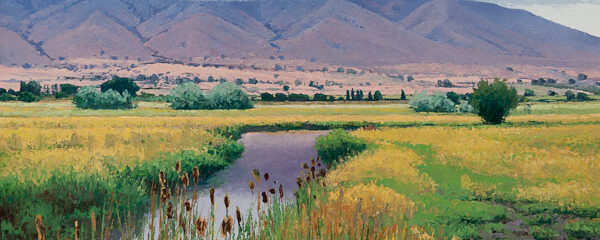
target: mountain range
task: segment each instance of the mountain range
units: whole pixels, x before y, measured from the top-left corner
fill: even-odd
[[[51,64],[63,59],[80,58],[122,58],[151,60],[159,58],[183,61],[193,61],[210,58],[265,59],[276,57],[334,64],[357,65],[386,65],[419,62],[446,62],[470,64],[522,63],[527,64],[600,64],[600,38],[549,21],[523,10],[510,9],[489,3],[461,0],[283,0],[241,1],[157,0],[2,0],[0,4],[0,64],[10,65],[33,64]]]

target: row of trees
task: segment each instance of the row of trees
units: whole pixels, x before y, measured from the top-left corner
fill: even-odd
[[[368,93],[367,97],[365,98],[363,91],[364,90],[356,90],[352,89],[350,90],[346,90],[346,98],[344,98],[348,101],[360,101],[364,100],[373,101],[379,101],[384,100],[382,93],[379,91],[375,91],[374,95],[370,90]]]
[[[28,82],[21,82],[19,92],[12,89],[8,89],[0,88],[0,101],[12,101],[17,100],[25,102],[35,102],[39,101],[42,97],[46,96],[53,95],[57,98],[61,98],[74,95],[78,88],[78,87],[74,85],[70,84],[55,84],[51,86],[51,90],[49,85],[42,86],[39,82],[35,81]]]
[[[309,95],[305,94],[301,94],[293,93],[289,94],[279,93],[273,94],[266,92],[260,94],[261,100],[262,101],[279,101],[277,102],[289,101],[334,101],[336,100],[334,96],[330,95],[326,95],[321,93],[317,93],[313,95],[312,100]]]
[[[195,84],[191,83],[186,83],[179,85],[173,89],[168,97],[168,100],[171,104],[171,108],[179,110],[210,109],[248,109],[253,108],[253,104],[249,97],[243,90],[233,83],[226,82],[217,85],[204,95],[203,91]]]

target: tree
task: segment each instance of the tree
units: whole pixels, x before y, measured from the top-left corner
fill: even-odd
[[[20,82],[20,92],[22,93],[27,92],[31,93],[36,96],[39,96],[41,92],[42,87],[41,86],[38,82],[34,81],[31,81],[27,83],[23,82]]]
[[[207,107],[211,109],[248,109],[253,108],[253,104],[246,93],[238,86],[230,82],[226,82],[216,85],[211,91],[210,90],[206,96],[208,103]]]
[[[481,80],[470,97],[471,104],[474,108],[475,112],[487,123],[496,124],[502,123],[509,114],[511,109],[517,108],[519,98],[517,94],[517,90],[513,87],[508,88],[506,84],[506,80],[499,80],[497,77],[491,84],[486,80]]]
[[[261,93],[260,96],[262,101],[274,101],[275,99],[275,98],[271,93],[265,92],[263,93]]]
[[[576,80],[572,79],[569,79],[568,82],[570,84],[576,84],[577,83]]]
[[[576,97],[576,95],[570,90],[569,90],[565,92],[565,95],[567,99],[567,101],[573,101]]]
[[[0,101],[12,101],[16,100],[16,97],[10,94],[6,93],[2,93],[1,95],[0,93]]]
[[[287,91],[285,92],[289,91],[290,87],[288,85],[284,85],[286,86],[283,86],[283,91]]]
[[[350,100],[350,90],[346,90],[346,100]]]
[[[290,101],[309,101],[310,99],[310,97],[308,95],[304,94],[299,94],[291,93],[293,94],[289,94],[288,99]]]
[[[313,101],[326,101],[328,100],[328,96],[324,94],[320,93],[315,93],[313,97]]]
[[[578,92],[576,96],[576,99],[579,101],[587,101],[589,100],[589,96],[585,93],[581,92]]]
[[[121,94],[122,94],[126,91],[131,95],[136,96],[137,91],[140,89],[138,85],[130,78],[122,78],[114,75],[112,79],[101,84],[100,87],[101,91],[104,92],[108,91],[110,89],[114,90]]]
[[[356,100],[355,92],[353,88],[351,91],[351,100],[354,100],[352,101]]]
[[[75,94],[79,88],[80,87],[70,84],[60,84],[60,92],[61,92],[65,94],[70,96]]]
[[[401,95],[400,100],[407,100],[404,90],[401,90]]]
[[[257,84],[258,82],[259,81],[255,78],[250,78],[248,82],[250,84]]]
[[[37,96],[30,92],[20,92],[19,97],[18,95],[18,100],[24,102],[28,102],[28,103],[32,102],[36,102],[40,100],[39,99]]]
[[[535,92],[533,90],[529,89],[525,89],[524,92],[524,96],[528,97],[533,96],[535,96]]]
[[[243,80],[238,78],[238,79],[235,80],[235,84],[237,85],[241,85],[245,83],[244,82]]]
[[[578,80],[587,80],[588,76],[582,73],[579,73],[577,77]]]
[[[122,94],[113,89],[109,89],[104,92],[99,92],[97,88],[92,86],[82,87],[74,96],[73,101],[77,108],[86,109],[130,109],[135,107],[132,102],[132,97],[126,89]]]
[[[373,100],[373,96],[370,90],[368,93],[368,101],[373,101],[374,99]]]
[[[280,93],[276,93],[275,96],[275,101],[281,101],[279,102],[286,101],[288,100],[288,96],[286,94]]]
[[[555,91],[549,90],[547,91],[547,95],[552,96],[558,95],[557,94]]]
[[[452,91],[446,93],[447,98],[451,100],[455,104],[460,104],[460,100],[461,96],[458,94]]]
[[[8,93],[7,92],[7,90],[3,88],[0,88],[0,94]]]
[[[383,96],[381,92],[379,91],[375,91],[373,98],[374,98],[374,101],[379,101],[383,100]]]
[[[202,91],[196,84],[188,82],[179,85],[172,89],[168,97],[168,102],[171,103],[171,108],[178,110],[195,110],[205,108],[206,103]]]

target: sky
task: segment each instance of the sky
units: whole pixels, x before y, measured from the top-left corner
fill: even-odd
[[[584,32],[600,37],[600,0],[478,0],[481,1],[490,2],[511,8],[523,9],[531,12],[536,15],[540,16],[547,19]]]

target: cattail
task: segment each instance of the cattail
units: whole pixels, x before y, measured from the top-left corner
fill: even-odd
[[[91,222],[92,232],[95,232],[96,230],[96,221],[95,212],[92,210],[90,213]]]
[[[266,173],[264,175],[265,180],[268,181],[269,179],[269,175],[270,174]]]
[[[226,237],[231,234],[231,232],[233,224],[233,220],[231,216],[226,216],[223,220],[221,224],[221,236],[225,238]]]
[[[168,219],[172,219],[173,217],[173,206],[169,201],[167,209],[166,212],[167,210],[167,215]]]
[[[162,189],[161,187],[161,195],[160,197],[161,203],[165,204],[164,203],[168,200],[169,200],[171,195],[169,190],[167,188],[163,187]]]
[[[267,192],[263,192],[261,193],[262,197],[262,201],[263,203],[267,203],[268,201],[268,197],[266,193]]]
[[[252,193],[252,195],[255,187],[255,185],[253,181],[249,181],[248,184],[248,186]]]
[[[186,201],[184,204],[186,211],[190,212],[192,210],[191,205],[189,201]]]
[[[202,219],[199,215],[198,218],[195,222],[196,233],[201,236],[204,236],[207,229],[208,224],[205,219]]]
[[[320,163],[318,163],[317,166],[320,167],[323,165]]]
[[[176,161],[175,166],[175,170],[178,174],[180,172],[181,168],[181,166],[180,161]]]
[[[231,216],[227,216],[227,221],[226,230],[228,234],[231,234],[233,225],[233,218]]]
[[[239,225],[241,228],[241,223],[242,219],[241,210],[240,212],[239,206],[236,206],[236,218],[238,223],[238,227]]]
[[[324,169],[320,169],[318,176],[323,177],[321,178],[325,178],[326,174],[326,170]]]
[[[299,188],[302,188],[302,185],[303,181],[301,177],[297,177],[297,181],[296,182]]]
[[[166,180],[164,172],[161,170],[159,173],[159,180],[162,186],[163,184],[163,187],[166,183]]]
[[[184,173],[181,177],[182,182],[185,187],[189,186],[189,182],[188,175],[187,173]]]
[[[230,204],[230,199],[228,193],[226,193],[224,197],[224,203],[227,210]]]
[[[311,173],[313,178],[315,178],[315,171],[316,169],[313,165],[311,168]]]
[[[284,195],[283,188],[281,184],[280,183],[279,188],[280,199],[283,199]]]
[[[80,239],[79,228],[78,221],[75,221],[74,224],[75,225],[74,238],[75,240],[79,240]]]
[[[258,182],[256,183],[260,183],[261,179],[260,181],[260,173],[258,169],[253,169],[252,174],[255,179]]]
[[[43,220],[42,215],[37,215],[35,218],[35,222],[36,228],[38,235],[38,240],[45,240],[45,228],[43,225]]]
[[[194,202],[198,200],[198,193],[196,189],[193,190],[192,199]]]
[[[193,169],[193,173],[194,183],[197,184],[200,176],[200,173],[198,167],[194,167]]]
[[[308,169],[309,167],[310,166],[306,163],[303,163],[302,166],[303,169]]]
[[[270,188],[272,189],[269,189],[269,193],[274,194],[276,193],[276,190],[274,188]]]
[[[310,164],[314,166],[315,164],[315,159],[313,158],[311,158],[310,162],[312,163]]]
[[[209,191],[210,198],[211,202],[211,206],[212,205],[214,206],[215,203],[214,190],[215,192],[214,188],[210,188]]]

